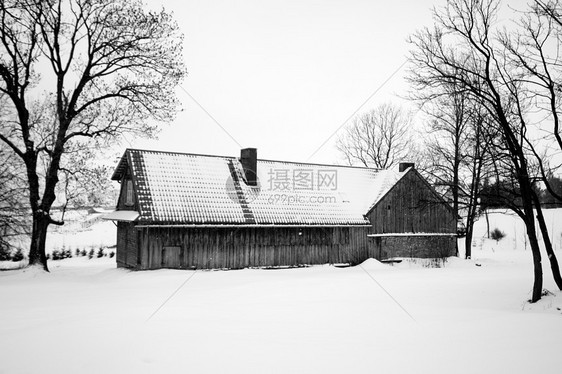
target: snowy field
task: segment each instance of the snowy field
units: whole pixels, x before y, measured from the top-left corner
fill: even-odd
[[[427,268],[422,260],[406,261],[391,267],[370,259],[358,267],[339,268],[327,265],[293,269],[251,269],[231,271],[203,271],[165,270],[134,272],[115,268],[115,258],[90,259],[82,257],[50,262],[51,274],[31,270],[0,271],[0,373],[394,373],[562,373],[562,293],[555,288],[546,257],[544,261],[545,288],[551,292],[538,303],[528,305],[532,283],[531,252],[526,250],[522,227],[513,216],[496,213],[490,215],[490,229],[498,228],[507,234],[499,243],[486,237],[483,217],[477,224],[472,261],[451,257],[443,268]],[[95,246],[114,243],[115,233],[106,222],[99,222],[81,230],[52,234],[53,241],[68,246]],[[553,240],[558,256],[562,261],[561,210],[547,212],[554,231]]]

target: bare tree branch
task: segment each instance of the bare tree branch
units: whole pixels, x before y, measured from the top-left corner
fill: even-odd
[[[382,104],[371,111],[357,116],[351,125],[346,128],[344,134],[337,140],[337,147],[351,165],[358,162],[365,166],[385,169],[391,167],[402,161],[406,161],[411,155],[413,141],[411,136],[412,126],[411,115],[399,107],[391,104]]]

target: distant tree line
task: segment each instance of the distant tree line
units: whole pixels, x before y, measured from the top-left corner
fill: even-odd
[[[488,183],[484,184],[480,193],[480,205],[481,209],[500,208],[510,208],[511,205],[522,206],[520,192],[517,187],[503,181],[497,181],[490,184]],[[543,208],[558,208],[562,207],[562,201],[556,197],[562,194],[562,178],[554,176],[552,176],[547,178],[550,187],[557,195],[551,194],[549,190],[544,187],[541,187],[541,183],[536,183],[533,188],[538,197],[540,204]]]

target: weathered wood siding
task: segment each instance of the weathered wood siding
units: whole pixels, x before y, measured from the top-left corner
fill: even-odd
[[[456,255],[456,236],[390,236],[388,237],[378,237],[370,238],[380,259],[385,259],[399,257],[432,258],[442,258]]]
[[[370,257],[376,257],[375,252],[369,250],[368,227],[321,227],[317,228],[305,227],[301,228],[287,227],[266,228],[262,227],[234,228],[205,228],[141,227],[137,229],[139,237],[138,241],[140,257],[137,269],[176,268],[201,268],[205,269],[218,268],[234,269],[252,267],[285,266],[293,266],[313,264],[361,262]]]
[[[139,264],[139,252],[138,233],[133,223],[125,222],[118,222],[117,231],[117,252],[116,257],[117,267],[123,267],[136,268]]]
[[[456,219],[451,208],[447,205],[418,173],[413,168],[388,192],[367,215],[372,225],[371,233],[456,233]]]

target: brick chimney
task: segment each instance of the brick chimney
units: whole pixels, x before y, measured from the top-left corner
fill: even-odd
[[[241,150],[240,161],[242,165],[244,173],[244,178],[247,185],[252,186],[257,186],[257,148],[245,148]]]
[[[400,163],[399,166],[399,172],[403,172],[409,168],[415,168],[415,163]]]

